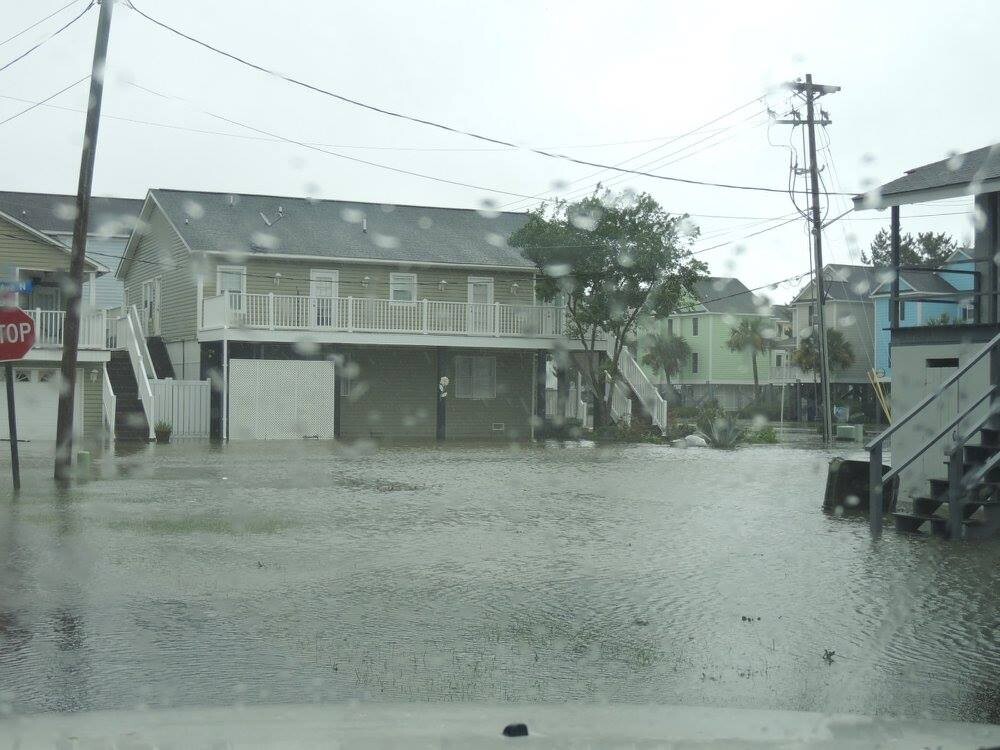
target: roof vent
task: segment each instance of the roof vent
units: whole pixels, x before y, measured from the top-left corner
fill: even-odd
[[[235,196],[231,193],[228,197],[228,205],[231,207],[235,205]]]
[[[367,219],[363,217],[362,222],[362,231],[363,233],[367,233],[368,229],[367,228]]]

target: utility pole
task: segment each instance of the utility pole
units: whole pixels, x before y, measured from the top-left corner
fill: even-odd
[[[822,412],[824,442],[832,443],[832,409],[825,304],[826,300],[822,253],[822,223],[819,190],[819,169],[816,156],[815,125],[827,125],[832,122],[824,111],[820,111],[821,117],[818,121],[815,117],[815,101],[823,95],[840,91],[840,87],[813,83],[812,74],[806,74],[804,83],[797,80],[786,85],[793,91],[804,96],[806,104],[806,119],[776,120],[779,124],[805,125],[808,133],[809,167],[811,202],[809,218],[812,226],[814,261],[814,272],[813,285],[818,313],[820,381],[823,405]]]
[[[77,194],[65,318],[63,329],[63,354],[61,364],[62,385],[58,402],[55,467],[54,474],[57,481],[67,481],[70,475],[73,443],[73,419],[76,383],[83,276],[91,194],[104,82],[107,51],[114,0],[99,0],[100,10],[92,67],[88,104]]]

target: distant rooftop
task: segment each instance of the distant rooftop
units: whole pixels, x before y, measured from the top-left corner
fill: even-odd
[[[75,195],[4,191],[0,191],[0,211],[45,234],[72,234],[75,218]],[[140,199],[92,196],[90,204],[89,234],[93,236],[113,236],[126,237],[131,233],[144,201]]]

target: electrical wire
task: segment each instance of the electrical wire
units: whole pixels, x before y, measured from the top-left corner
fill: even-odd
[[[747,294],[749,294],[766,289],[774,289],[780,284],[799,281],[811,272],[807,271],[789,277],[753,288],[744,290],[719,297],[699,301],[699,302],[677,308],[674,312],[680,312],[686,310],[694,309],[708,303],[720,301]]]
[[[39,48],[67,29],[82,18],[94,5],[93,0],[91,2],[84,8],[82,12],[65,24],[57,29],[44,39],[35,44],[27,50],[0,67],[0,73],[26,57]]]
[[[90,73],[85,76],[63,88],[39,102],[37,102],[0,121],[1,126],[29,112],[64,93],[90,78]]]
[[[67,4],[61,7],[23,29],[1,41],[0,42],[0,46],[4,45],[34,28],[71,6],[80,1],[78,0],[71,0]]]
[[[649,177],[654,179],[685,184],[736,190],[781,193],[787,192],[780,188],[746,185],[676,177],[656,174],[583,159],[535,147],[519,145],[513,142],[481,134],[376,106],[282,74],[205,42],[175,28],[147,14],[129,0],[128,7],[150,22],[176,35],[202,47],[241,64],[286,82],[335,99],[342,102],[389,117],[400,119],[498,145],[514,148],[549,158],[601,169]],[[754,97],[750,102],[758,101],[759,97]]]

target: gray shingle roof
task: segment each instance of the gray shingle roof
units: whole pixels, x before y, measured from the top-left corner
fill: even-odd
[[[305,255],[368,260],[534,268],[533,264],[505,243],[508,237],[528,220],[524,213],[485,213],[476,210],[376,204],[333,200],[155,189],[150,192],[193,251],[245,252],[278,255]]]
[[[0,191],[0,210],[37,230],[47,234],[72,234],[75,216],[75,196],[70,195],[5,191]],[[89,234],[97,236],[126,236],[130,234],[141,209],[143,200],[135,199],[92,196],[90,207]]]
[[[884,271],[868,266],[841,264],[826,264],[823,268],[825,284],[826,300],[831,301],[867,301],[871,293],[884,279],[882,275]],[[802,302],[812,300],[814,296],[811,279],[796,296],[792,302]]]
[[[930,189],[962,185],[992,179],[1000,178],[1000,143],[988,146],[908,170],[904,176],[887,183],[876,189],[878,194],[883,198]],[[864,196],[856,196],[854,200],[857,207],[863,207]]]
[[[735,314],[760,314],[755,296],[740,280],[730,277],[706,277],[696,282],[693,291],[694,295],[708,312]]]
[[[930,293],[952,293],[957,291],[955,287],[940,276],[935,270],[904,270],[900,272],[900,279],[910,286],[913,292]],[[873,296],[890,294],[891,281],[884,281],[872,292]]]

